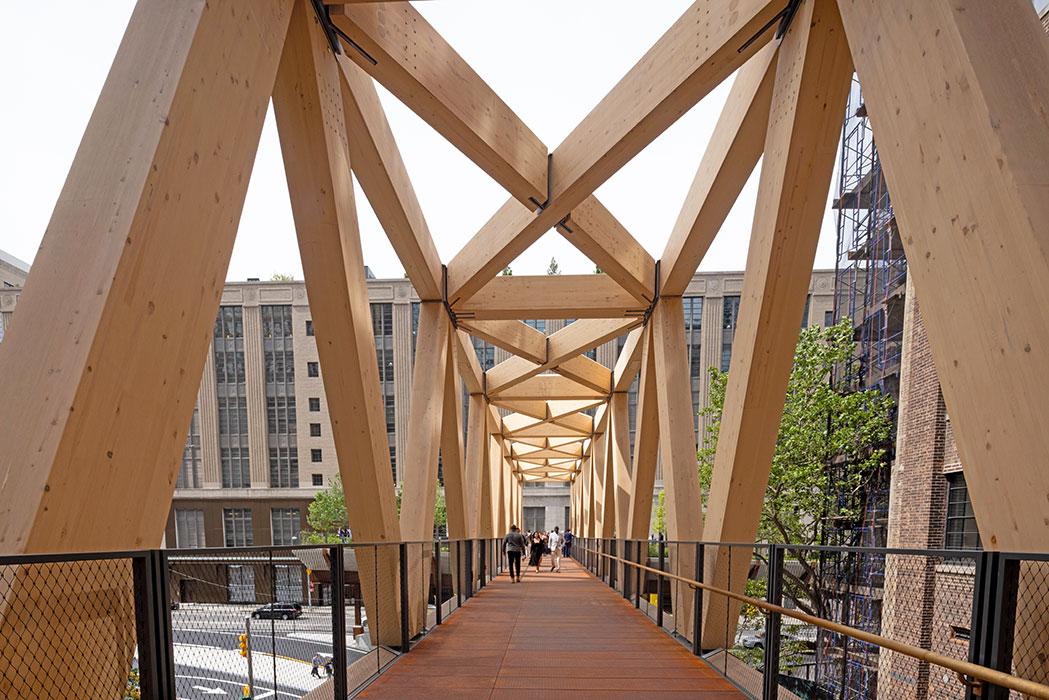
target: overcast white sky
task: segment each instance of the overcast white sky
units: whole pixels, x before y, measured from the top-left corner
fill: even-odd
[[[0,32],[0,92],[6,96],[0,115],[0,248],[31,263],[66,175],[129,18],[134,0],[51,0],[46,3],[7,3]],[[421,12],[552,150],[688,6],[689,0],[638,3],[634,0],[433,0],[416,4]],[[597,191],[598,196],[655,258],[661,253],[728,91],[727,82],[705,99]],[[505,200],[506,192],[399,102],[380,88],[386,110],[443,261],[447,262]],[[285,273],[302,276],[272,110],[266,122],[227,279],[236,280]],[[744,268],[757,187],[755,172],[699,269],[731,270]],[[543,274],[552,255],[565,273],[593,271],[593,264],[552,231],[512,264],[515,274]],[[362,194],[357,201],[366,264],[380,277],[401,277],[404,271]],[[835,219],[828,206],[815,266],[833,268]]]

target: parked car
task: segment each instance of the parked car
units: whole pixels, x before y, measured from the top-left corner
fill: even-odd
[[[738,644],[744,648],[748,649],[759,648],[763,648],[764,644],[764,636],[763,632],[758,631],[742,632],[738,637]]]
[[[302,606],[297,603],[276,602],[263,605],[255,610],[251,616],[254,619],[278,619],[285,620],[298,618],[302,616]]]

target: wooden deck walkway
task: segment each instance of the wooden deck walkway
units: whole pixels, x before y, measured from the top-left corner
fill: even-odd
[[[570,560],[564,560],[561,573],[525,573],[522,584],[512,584],[505,573],[479,593],[357,697],[386,699],[439,698],[631,698],[648,697],[736,699],[745,697],[735,687],[659,629],[633,606]]]

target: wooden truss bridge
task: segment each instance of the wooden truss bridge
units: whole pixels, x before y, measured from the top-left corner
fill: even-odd
[[[847,92],[854,69],[860,76],[982,536],[991,549],[1049,550],[1049,187],[1049,45],[1027,0],[697,0],[555,149],[545,145],[422,16],[407,2],[308,0],[140,0],[69,172],[0,354],[0,548],[11,553],[145,548],[160,543],[267,105],[274,107],[352,533],[362,541],[391,542],[431,538],[439,453],[443,461],[450,536],[492,537],[520,518],[522,484],[540,479],[571,482],[573,528],[582,535],[647,537],[657,461],[662,464],[670,539],[747,542],[754,539],[828,190]],[[706,511],[701,508],[681,294],[759,158],[762,166],[724,413]],[[350,173],[356,176],[422,300],[400,515],[395,499]],[[704,96],[735,73],[731,92],[660,260],[656,260],[592,193]],[[374,85],[380,83],[506,189],[508,199],[452,260],[440,260]],[[604,274],[539,277],[497,275],[509,262],[553,228],[592,260]],[[624,348],[613,371],[585,357],[586,350],[626,333]],[[514,357],[481,372],[469,336],[506,348]],[[637,432],[631,452],[626,389],[640,373]],[[531,318],[579,319],[548,338],[521,321]],[[702,633],[718,639],[728,618],[713,600]],[[724,586],[730,563],[715,555],[706,564],[706,581]],[[379,591],[396,591],[396,566],[378,562]],[[412,626],[424,615],[424,591],[413,590]],[[689,604],[674,596],[688,629]],[[461,386],[471,397],[464,417]]]

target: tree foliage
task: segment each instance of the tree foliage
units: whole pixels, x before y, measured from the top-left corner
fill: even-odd
[[[294,275],[285,273],[274,272],[271,276],[271,281],[294,281],[295,279]]]
[[[850,320],[846,319],[836,325],[823,329],[814,326],[803,330],[798,341],[760,519],[758,541],[799,546],[787,551],[787,557],[798,561],[803,573],[800,577],[785,569],[785,582],[801,608],[817,612],[822,605],[812,553],[801,546],[819,544],[824,528],[831,517],[855,521],[863,515],[850,509],[862,499],[837,497],[860,492],[883,459],[891,428],[891,399],[875,390],[840,393],[828,381],[832,371],[850,361],[855,351]],[[708,494],[728,379],[727,374],[711,367],[708,406],[700,413],[710,419],[698,454],[704,506]],[[849,469],[831,469],[831,464],[849,464]]]
[[[301,533],[301,540],[307,544],[315,544],[338,543],[342,541],[338,535],[339,529],[348,528],[348,521],[343,488],[340,477],[336,476],[331,481],[329,486],[318,493],[308,507],[307,523],[309,528]],[[443,491],[438,484],[436,494],[434,514],[435,522],[435,533],[445,534],[447,530],[447,514],[446,503]],[[403,489],[402,484],[397,484],[395,491],[395,500],[398,517],[400,514]]]
[[[343,489],[340,477],[336,475],[330,482],[329,486],[318,493],[308,507],[307,522],[310,529],[302,532],[301,539],[304,543],[311,544],[336,543],[341,541],[338,535],[338,530],[348,527],[348,522]]]
[[[666,536],[666,516],[665,491],[661,489],[658,495],[655,509],[654,520],[654,532],[658,535]]]
[[[548,266],[546,273],[548,275],[560,275],[561,273],[559,265],[556,260],[556,258],[552,257]]]
[[[512,268],[508,265],[502,270],[501,275],[506,276],[512,276],[513,274]]]

